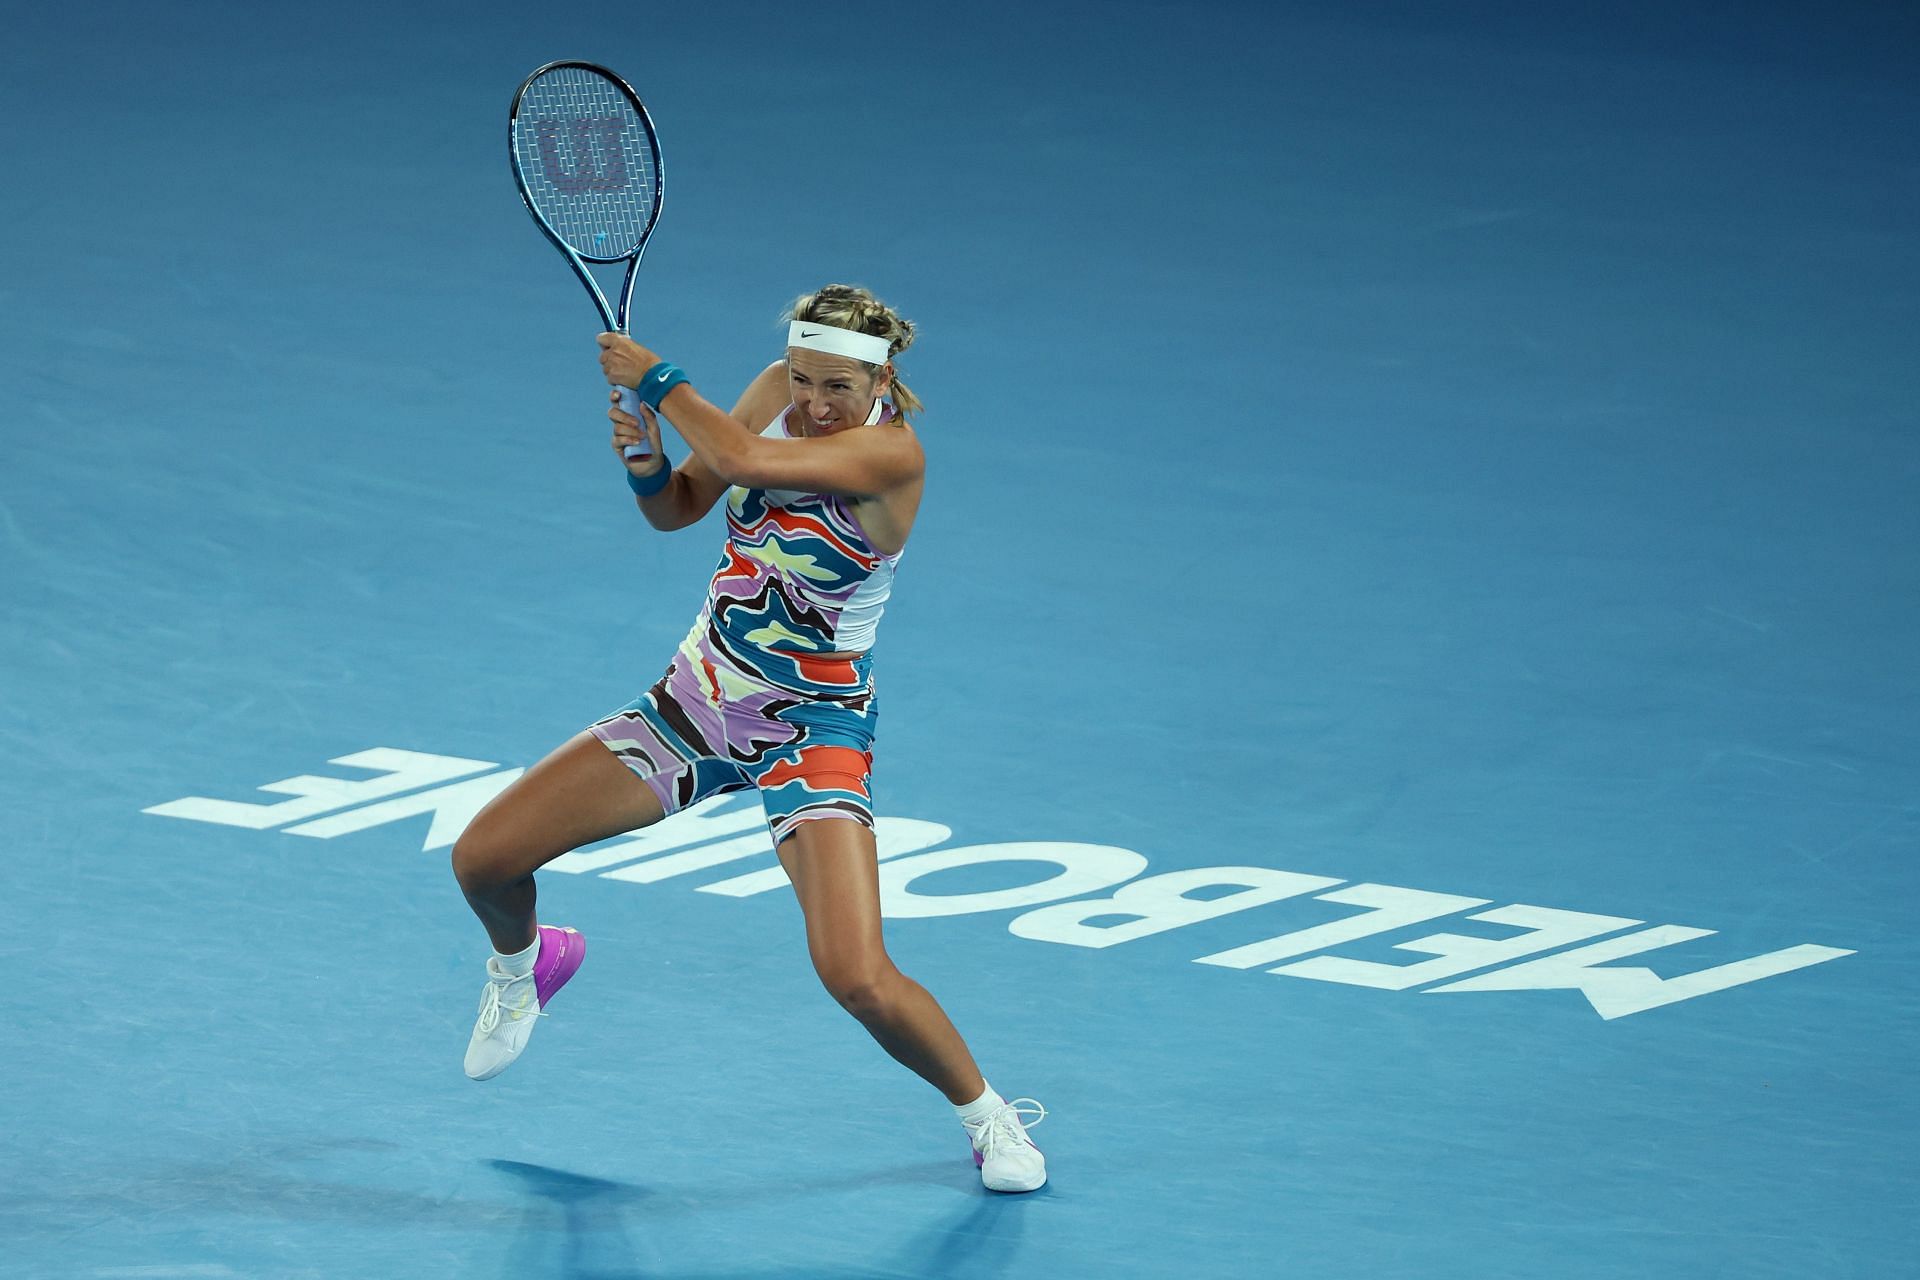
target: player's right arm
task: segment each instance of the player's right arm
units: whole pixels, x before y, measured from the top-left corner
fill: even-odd
[[[730,485],[696,455],[688,454],[666,486],[652,495],[635,499],[642,514],[654,528],[669,531],[691,526],[703,518]],[[789,398],[784,361],[772,364],[749,385],[729,415],[749,430],[757,433]],[[649,411],[644,423],[619,410],[617,388],[610,397],[613,403],[608,416],[614,425],[613,448],[634,475],[651,474],[650,459],[629,463],[624,457],[624,447],[647,440],[656,459],[662,452],[659,426]]]

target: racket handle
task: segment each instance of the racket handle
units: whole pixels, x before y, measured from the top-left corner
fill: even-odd
[[[622,412],[642,421],[644,431],[644,421],[641,417],[641,403],[636,389],[622,386],[618,388],[619,392],[618,406]],[[649,441],[643,439],[640,443],[626,446],[623,451],[624,458],[631,460],[644,460],[653,456]]]

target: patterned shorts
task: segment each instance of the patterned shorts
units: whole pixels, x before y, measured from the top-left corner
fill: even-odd
[[[758,787],[776,846],[802,822],[829,817],[851,818],[873,827],[869,779],[877,709],[870,654],[851,659],[828,659],[768,651],[730,641],[703,616],[680,647],[664,676],[633,703],[592,725],[589,729],[651,788],[669,815],[713,795]]]

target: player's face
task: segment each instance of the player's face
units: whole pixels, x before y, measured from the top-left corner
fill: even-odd
[[[819,436],[866,423],[876,398],[884,394],[889,377],[883,368],[878,375],[869,373],[866,365],[853,359],[803,348],[789,348],[787,361],[790,391],[794,405],[812,433]]]

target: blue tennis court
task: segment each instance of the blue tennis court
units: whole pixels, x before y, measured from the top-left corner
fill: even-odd
[[[340,2],[299,13],[85,1],[11,15],[10,181],[0,185],[0,801],[11,886],[0,1019],[12,1079],[0,1134],[1,1273],[26,1277],[1886,1277],[1918,1274],[1916,853],[1920,851],[1920,237],[1920,22],[1898,6],[1413,4],[715,5],[599,12]],[[581,929],[593,951],[521,1063],[480,1085],[460,1071],[488,948],[448,869],[454,838],[524,768],[655,681],[700,606],[722,525],[659,534],[639,519],[608,446],[592,306],[517,200],[504,146],[508,97],[538,63],[601,60],[633,79],[661,129],[668,194],[634,297],[635,332],[725,403],[781,350],[780,306],[832,279],[866,283],[921,327],[900,371],[923,399],[929,485],[874,660],[885,698],[874,779],[890,950],[948,1009],[997,1089],[1044,1102],[1049,1186],[1023,1198],[985,1193],[946,1102],[882,1054],[821,988],[754,800],[735,796],[570,855],[540,875],[541,919]]]

